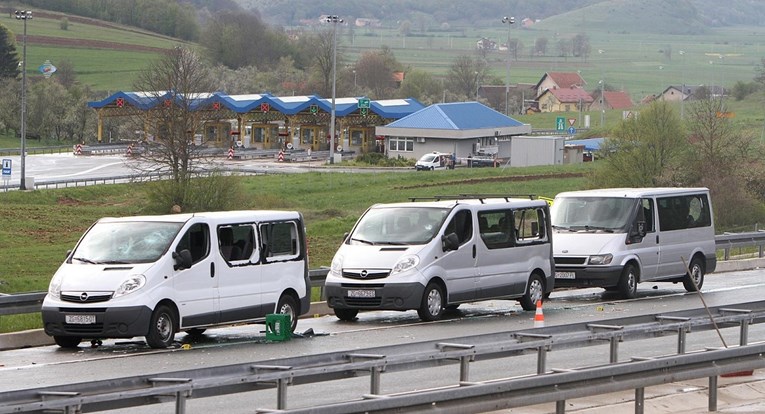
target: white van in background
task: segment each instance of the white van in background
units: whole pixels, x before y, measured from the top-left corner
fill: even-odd
[[[334,256],[325,284],[328,304],[340,320],[354,320],[360,310],[417,310],[421,319],[427,321],[440,319],[444,308],[456,308],[460,303],[499,298],[519,300],[524,310],[535,310],[537,302],[553,289],[553,266],[548,204],[532,197],[526,198],[465,196],[432,198],[427,201],[373,205],[361,216]]]
[[[416,162],[415,167],[416,171],[428,171],[437,170],[454,169],[454,163],[451,154],[447,153],[432,152],[424,155]]]
[[[295,329],[298,316],[308,312],[310,304],[310,287],[304,222],[301,213],[278,211],[231,211],[219,212],[100,219],[88,229],[53,277],[42,306],[44,329],[60,347],[75,348],[84,339],[144,337],[151,348],[164,348],[172,344],[176,332],[183,331],[198,336],[208,327],[238,323],[263,322],[267,314],[282,313],[291,316],[291,332]]]
[[[551,210],[554,243],[555,287],[602,287],[610,291],[616,291],[625,298],[636,297],[638,283],[650,281],[682,282],[687,292],[702,288],[705,273],[713,272],[716,267],[716,253],[713,214],[708,188],[614,188],[559,193],[555,198]]]

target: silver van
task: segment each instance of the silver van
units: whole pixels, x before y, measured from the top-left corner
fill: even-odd
[[[553,263],[548,203],[531,197],[441,197],[424,201],[373,205],[361,216],[334,256],[325,284],[328,304],[340,320],[354,320],[360,310],[417,310],[421,319],[427,321],[439,319],[445,307],[456,308],[460,303],[498,298],[519,300],[524,310],[534,310],[537,302],[553,289]]]
[[[708,188],[613,188],[559,193],[555,198],[551,210],[554,243],[555,287],[600,287],[617,292],[624,298],[636,297],[638,283],[650,281],[682,282],[687,292],[702,288],[705,273],[713,272],[716,267],[716,253],[713,214]]]

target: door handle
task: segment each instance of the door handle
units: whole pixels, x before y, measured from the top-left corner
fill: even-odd
[[[659,235],[656,235],[656,244],[659,244]]]
[[[215,277],[215,269],[214,262],[211,262],[210,265],[210,277],[213,278]]]
[[[476,258],[476,245],[474,245],[476,244],[472,245],[472,257],[475,258]]]

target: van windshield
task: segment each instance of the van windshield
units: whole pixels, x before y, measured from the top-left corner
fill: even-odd
[[[72,255],[72,259],[76,261],[95,264],[148,263],[158,260],[168,249],[171,243],[182,227],[184,223],[154,222],[125,222],[113,223],[101,222],[94,225],[85,235]]]
[[[410,245],[425,244],[431,241],[437,234],[450,210],[449,208],[403,207],[383,207],[370,209],[360,220],[350,238],[350,243],[361,244],[373,244]]]
[[[423,156],[422,156],[419,161],[425,163],[429,163],[434,161],[439,156],[436,154],[427,154]]]
[[[622,197],[566,197],[554,199],[551,209],[551,220],[553,228],[560,230],[581,231],[594,231],[619,232],[626,231],[630,223],[630,216],[633,211],[636,200]]]

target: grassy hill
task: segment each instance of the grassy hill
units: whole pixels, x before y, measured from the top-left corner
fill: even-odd
[[[179,40],[132,28],[92,19],[43,11],[34,11],[32,20],[27,21],[27,76],[41,76],[37,68],[48,59],[55,65],[65,60],[71,63],[81,83],[89,85],[94,89],[107,91],[130,90],[135,75],[146,67],[146,62],[156,58],[157,53],[180,44]],[[18,39],[17,47],[20,53],[22,48],[23,22],[3,13],[0,17],[0,24],[4,25],[17,35]],[[62,18],[68,19],[67,30],[62,29]]]

